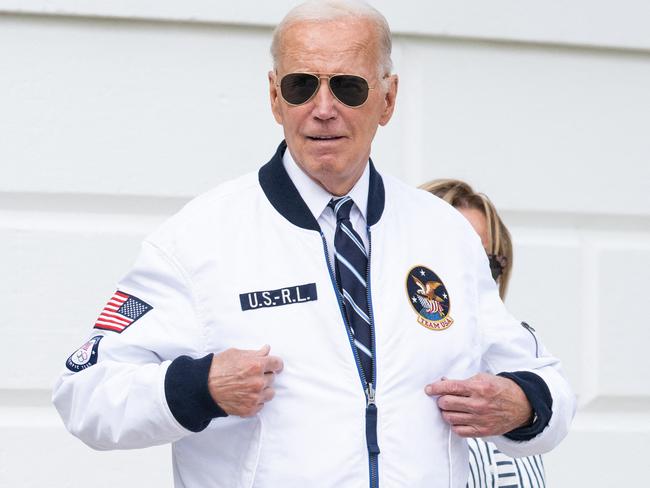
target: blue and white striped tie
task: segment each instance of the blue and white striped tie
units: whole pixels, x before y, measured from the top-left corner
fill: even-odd
[[[337,223],[334,240],[336,280],[343,299],[345,313],[352,332],[365,377],[367,383],[372,382],[373,363],[372,342],[370,320],[368,310],[367,274],[368,260],[367,253],[361,238],[354,230],[349,218],[350,212],[354,201],[347,196],[336,200],[332,199],[328,205],[332,208],[337,219]]]

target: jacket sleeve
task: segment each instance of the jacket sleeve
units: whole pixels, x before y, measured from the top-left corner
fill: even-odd
[[[491,437],[487,440],[494,442],[500,450],[513,457],[541,454],[554,448],[567,435],[571,421],[575,412],[575,397],[561,369],[560,361],[549,353],[530,329],[509,314],[499,296],[497,288],[490,274],[484,251],[480,249],[477,257],[478,267],[477,289],[479,308],[478,322],[481,336],[482,358],[482,369],[493,374],[500,374],[513,380],[523,389],[536,413],[536,419],[532,426],[521,428],[501,436]]]
[[[69,431],[94,449],[139,448],[171,442],[206,427],[211,419],[225,414],[212,400],[207,391],[207,377],[212,355],[206,355],[202,339],[202,327],[190,279],[177,262],[154,244],[145,242],[133,268],[118,284],[118,292],[112,297],[95,325],[88,342],[69,357],[53,391],[53,402]]]

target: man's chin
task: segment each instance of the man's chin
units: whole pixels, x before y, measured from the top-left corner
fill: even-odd
[[[322,187],[335,196],[343,196],[347,194],[356,183],[358,179],[358,175],[351,171],[351,168],[340,160],[326,163],[321,162],[318,167],[318,171],[309,176]]]
[[[305,162],[307,166],[315,171],[327,173],[337,173],[344,170],[346,158],[344,156],[344,152],[337,148],[312,147],[308,147],[304,154],[305,154]]]

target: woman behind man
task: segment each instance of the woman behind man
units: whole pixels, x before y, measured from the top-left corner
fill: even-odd
[[[477,193],[465,182],[452,179],[437,179],[424,184],[421,188],[443,199],[456,208],[472,225],[480,237],[488,257],[492,275],[499,288],[500,298],[504,301],[513,264],[513,253],[510,233],[499,216],[494,206],[487,196],[481,193]],[[470,474],[467,484],[468,488],[498,487],[505,488],[534,488],[546,486],[544,467],[541,456],[533,456],[514,459],[500,452],[494,444],[478,439],[468,439],[470,454]],[[537,344],[533,329],[522,321],[522,325],[531,332],[531,341]]]

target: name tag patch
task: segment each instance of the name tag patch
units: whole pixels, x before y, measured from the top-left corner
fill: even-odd
[[[308,302],[317,300],[317,291],[315,282],[307,284],[292,286],[274,290],[258,291],[241,294],[239,296],[242,311],[300,303]]]

